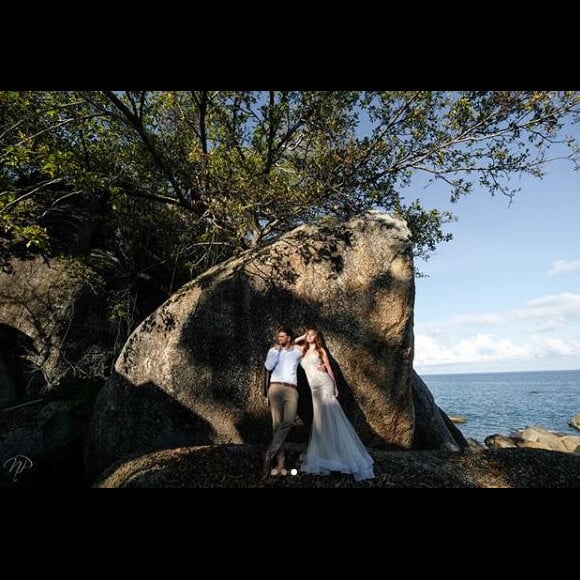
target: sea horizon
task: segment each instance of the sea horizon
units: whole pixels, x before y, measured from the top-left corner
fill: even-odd
[[[466,438],[470,437],[481,442],[488,436],[495,434],[509,436],[512,432],[532,425],[545,428],[555,432],[580,436],[580,432],[569,425],[569,421],[580,412],[580,369],[567,369],[565,370],[531,371],[510,371],[428,374],[420,374],[439,407],[448,415],[457,415],[465,419],[466,423],[457,425]]]
[[[552,369],[530,370],[510,370],[488,371],[468,371],[446,372],[423,372],[416,369],[415,370],[419,376],[430,376],[453,375],[462,375],[485,374],[507,374],[530,373],[562,372],[580,372],[580,368],[576,368],[572,369]]]

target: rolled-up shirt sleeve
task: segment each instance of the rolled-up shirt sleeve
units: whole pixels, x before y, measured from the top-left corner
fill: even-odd
[[[268,371],[272,371],[276,365],[279,359],[280,351],[272,347],[268,352],[264,365]]]

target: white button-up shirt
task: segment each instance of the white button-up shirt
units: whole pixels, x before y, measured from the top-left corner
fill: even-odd
[[[283,382],[297,385],[297,368],[302,356],[302,349],[293,345],[290,349],[279,348],[279,350],[273,347],[268,351],[267,357],[265,363],[265,367],[272,372],[271,377],[271,382]]]

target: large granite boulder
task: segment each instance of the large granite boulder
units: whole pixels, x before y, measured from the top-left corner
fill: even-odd
[[[279,324],[291,325],[296,335],[313,323],[323,332],[339,385],[340,401],[364,442],[370,446],[401,449],[465,447],[465,439],[425,393],[426,388],[413,373],[414,270],[409,229],[402,220],[377,212],[368,212],[342,224],[301,226],[258,252],[251,252],[217,266],[180,289],[142,323],[130,337],[117,360],[112,375],[98,397],[89,431],[86,453],[87,474],[91,479],[115,461],[134,455],[176,446],[233,443],[266,444],[270,437],[271,421],[268,407],[259,389],[263,361]],[[299,375],[300,413],[305,433],[309,427],[309,392],[303,375]],[[289,438],[301,436],[299,428]]]
[[[449,416],[436,405],[434,398],[427,386],[418,374],[413,370],[412,379],[412,391],[415,414],[415,426],[413,442],[413,449],[436,449],[454,451],[466,448],[469,444]]]

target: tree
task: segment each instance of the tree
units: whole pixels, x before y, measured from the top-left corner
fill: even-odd
[[[478,189],[511,197],[515,194],[512,178],[519,173],[540,177],[555,142],[567,146],[566,157],[577,167],[579,143],[563,134],[565,125],[579,120],[580,96],[577,92],[491,91],[438,92],[434,91],[393,92],[192,91],[188,92],[96,91],[4,93],[0,95],[0,221],[5,233],[45,248],[41,219],[73,195],[102,195],[113,209],[130,199],[144,202],[147,224],[156,227],[150,203],[179,218],[179,234],[170,249],[190,264],[192,275],[244,249],[257,246],[302,223],[320,219],[342,219],[376,206],[405,217],[413,233],[416,255],[426,257],[441,242],[451,238],[442,228],[453,216],[448,212],[424,209],[423,200],[414,198],[408,187],[413,176],[420,172],[447,184],[452,202]]]

